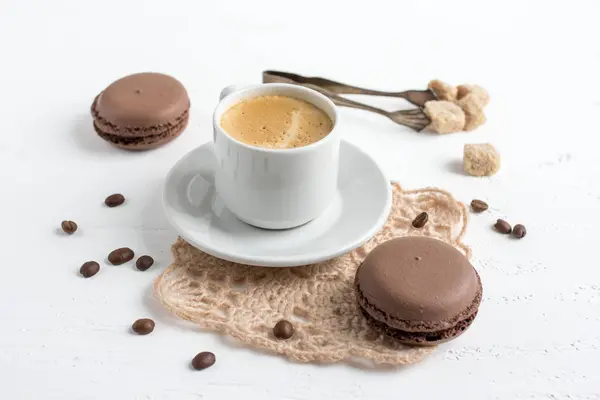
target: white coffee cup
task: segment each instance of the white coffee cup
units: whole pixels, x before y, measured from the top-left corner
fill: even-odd
[[[311,89],[295,85],[278,83],[268,83],[243,87],[231,86],[224,89],[221,94],[221,100],[215,109],[213,117],[214,135],[214,150],[217,162],[215,181],[216,190],[227,208],[241,220],[251,225],[267,229],[285,229],[300,226],[314,219],[324,212],[333,201],[337,188],[340,137],[338,112],[333,102],[323,95]],[[232,106],[246,99],[266,95],[281,95],[300,99],[311,103],[326,113],[333,122],[333,130],[322,139],[307,146],[287,149],[277,149],[257,147],[240,142],[227,134],[220,125],[222,115]]]

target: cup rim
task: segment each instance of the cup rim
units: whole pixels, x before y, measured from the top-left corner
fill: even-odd
[[[310,151],[317,147],[322,146],[331,140],[335,140],[333,133],[337,128],[339,117],[338,111],[334,103],[326,96],[313,89],[297,85],[285,83],[262,83],[260,84],[250,85],[234,91],[221,99],[215,108],[213,115],[213,125],[220,133],[224,137],[240,146],[249,150],[265,153],[276,154],[296,154]],[[286,148],[280,149],[255,146],[242,142],[234,138],[223,129],[220,124],[220,118],[226,110],[220,110],[222,103],[231,96],[239,96],[250,91],[255,90],[261,87],[273,87],[290,88],[308,93],[312,96],[319,97],[329,105],[333,111],[334,117],[333,126],[330,132],[323,138],[306,146],[291,148]],[[262,94],[257,94],[256,97],[260,96]],[[321,108],[312,103],[316,107]]]

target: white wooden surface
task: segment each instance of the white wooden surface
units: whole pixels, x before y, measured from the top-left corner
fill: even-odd
[[[598,258],[598,230],[600,226],[600,163],[596,155],[599,142],[600,83],[599,6],[598,1],[390,1],[346,2],[306,1],[287,4],[281,1],[149,1],[3,0],[0,9],[0,111],[3,133],[0,148],[2,275],[0,279],[0,397],[4,399],[330,399],[562,399],[589,400],[600,398],[600,265]],[[375,155],[390,176],[409,188],[440,186],[465,202],[478,197],[489,201],[492,211],[472,218],[467,237],[483,281],[485,297],[477,321],[466,335],[445,345],[420,365],[384,371],[365,371],[343,365],[322,366],[290,364],[281,358],[233,347],[221,338],[200,331],[169,316],[150,296],[151,281],[170,263],[169,247],[175,236],[161,214],[159,195],[162,181],[169,167],[187,151],[211,139],[210,119],[220,88],[231,83],[260,81],[260,71],[270,68],[323,76],[367,87],[394,90],[422,87],[431,78],[483,84],[492,94],[487,124],[477,131],[439,137],[412,133],[378,116],[345,109],[341,111],[346,138]],[[148,70],[171,73],[187,85],[192,101],[191,123],[184,135],[171,145],[152,152],[133,154],[116,150],[94,136],[88,109],[94,96],[107,84],[124,74]],[[499,147],[505,163],[499,175],[487,180],[468,177],[459,172],[463,143],[489,142]],[[89,259],[103,260],[110,250],[122,246],[155,256],[157,264],[144,274],[130,266],[112,267],[105,265],[94,279],[84,280],[78,274],[79,265]],[[518,242],[492,232],[491,225],[497,216],[527,226],[529,234]],[[187,365],[194,354],[205,349],[217,353],[217,365],[203,372],[192,372]],[[127,332],[132,321],[145,315],[157,320],[154,334],[141,338]],[[116,209],[102,207],[105,195],[120,191],[128,197],[126,206]],[[55,232],[62,219],[77,220],[81,229],[71,238]],[[375,102],[391,109],[400,106],[398,101]]]

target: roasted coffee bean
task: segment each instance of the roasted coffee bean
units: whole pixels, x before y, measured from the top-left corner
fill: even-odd
[[[155,324],[155,323],[152,319],[144,318],[143,319],[139,319],[135,321],[132,325],[132,331],[140,335],[146,335],[150,333],[154,330]]]
[[[500,233],[505,234],[510,234],[512,230],[512,229],[509,223],[501,219],[498,219],[495,225],[494,225],[496,230]]]
[[[136,268],[141,271],[145,271],[150,268],[153,264],[154,262],[153,258],[147,255],[141,255],[136,262]]]
[[[514,228],[512,232],[512,233],[514,237],[520,239],[522,238],[527,234],[525,226],[521,224],[517,224]]]
[[[123,204],[125,200],[124,196],[121,194],[112,194],[105,199],[105,205],[112,208]]]
[[[427,223],[428,219],[428,214],[425,212],[421,212],[412,222],[412,226],[415,228],[421,228]]]
[[[108,255],[108,261],[113,265],[120,265],[127,262],[131,261],[134,257],[134,253],[132,249],[126,247],[120,248],[113,251]]]
[[[94,261],[88,261],[81,265],[80,271],[81,275],[85,278],[88,278],[93,276],[99,272],[100,267],[98,263]]]
[[[216,360],[215,355],[211,352],[201,352],[194,357],[191,363],[192,367],[196,370],[202,370],[210,367],[215,364]]]
[[[68,234],[72,234],[76,231],[78,227],[76,223],[73,221],[62,221],[61,226],[61,227],[64,232]]]
[[[476,213],[480,213],[487,210],[488,208],[488,204],[481,200],[475,199],[470,203],[472,211]]]
[[[273,333],[276,338],[285,340],[290,338],[293,336],[294,332],[294,328],[292,324],[288,321],[286,320],[279,320],[281,321],[277,322],[273,329]]]

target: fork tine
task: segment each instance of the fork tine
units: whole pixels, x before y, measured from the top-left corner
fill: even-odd
[[[413,110],[403,110],[399,111],[389,114],[390,119],[399,124],[406,126],[415,130],[419,132],[429,125],[431,121],[430,120],[421,109],[415,109]]]
[[[419,115],[419,116],[423,114],[423,111],[419,108],[415,109],[401,110],[397,112],[406,115]]]

